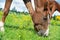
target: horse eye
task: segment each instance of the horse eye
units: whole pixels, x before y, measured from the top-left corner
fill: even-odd
[[[47,20],[47,17],[44,17],[43,20]]]

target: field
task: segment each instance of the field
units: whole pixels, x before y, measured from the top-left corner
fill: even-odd
[[[35,31],[33,25],[33,23],[29,14],[25,15],[26,14],[17,14],[14,12],[10,12],[6,19],[4,26],[5,28],[5,32],[4,33],[0,32],[0,40],[60,40],[60,21],[58,21],[51,19],[51,22],[49,23],[51,23],[49,27],[50,28],[50,32],[48,33],[50,33],[48,37],[39,36]],[[1,19],[3,13],[4,12],[0,11],[0,21]]]

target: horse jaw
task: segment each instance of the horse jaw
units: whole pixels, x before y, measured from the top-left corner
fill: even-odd
[[[3,32],[4,32],[4,24],[1,20],[0,22],[0,31]]]

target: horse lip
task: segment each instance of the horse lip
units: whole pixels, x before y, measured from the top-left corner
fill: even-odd
[[[45,32],[46,31],[41,30],[39,32],[38,30],[38,35],[39,35],[43,36]]]

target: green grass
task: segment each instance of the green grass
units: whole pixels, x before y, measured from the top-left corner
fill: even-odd
[[[51,19],[51,23],[49,27],[50,29],[50,33],[48,37],[44,37],[40,36],[35,32],[31,18],[29,14],[28,15],[20,14],[12,13],[8,15],[6,19],[4,27],[5,27],[5,32],[4,33],[0,32],[0,40],[60,40],[60,21],[52,20]],[[0,20],[2,16],[2,12],[0,10]]]

